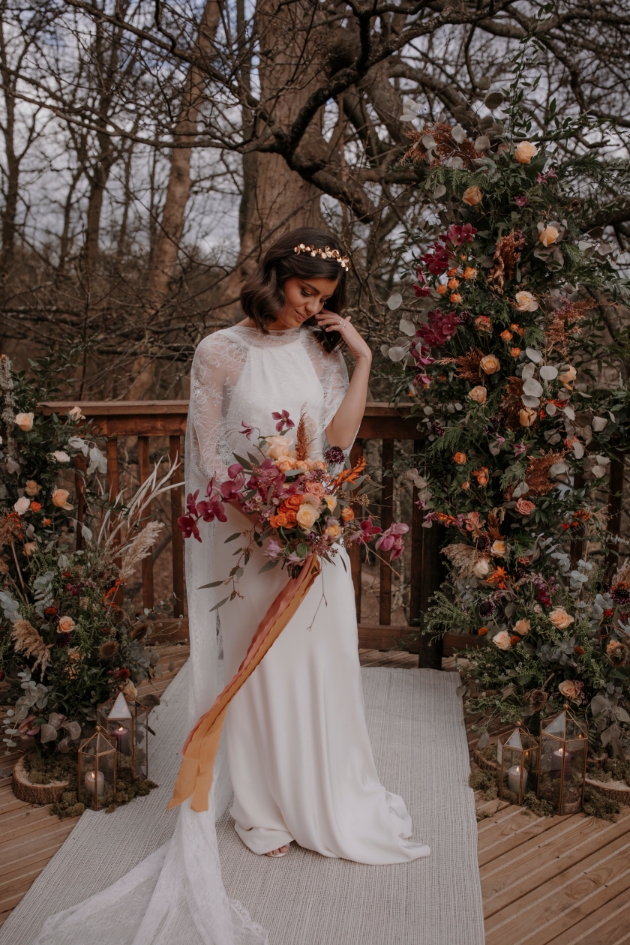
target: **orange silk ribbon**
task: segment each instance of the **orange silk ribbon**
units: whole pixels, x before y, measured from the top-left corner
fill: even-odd
[[[182,751],[183,758],[168,809],[175,807],[192,795],[191,808],[199,812],[207,810],[209,795],[213,779],[213,770],[227,708],[231,700],[255,669],[296,612],[321,569],[317,556],[313,554],[307,558],[297,578],[292,578],[274,600],[259,626],[250,644],[246,655],[237,672],[219,695],[210,710],[202,716],[188,735]]]

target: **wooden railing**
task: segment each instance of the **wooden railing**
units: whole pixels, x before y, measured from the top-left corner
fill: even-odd
[[[137,446],[137,480],[143,483],[151,472],[151,456],[163,456],[167,450],[171,461],[183,458],[183,439],[186,428],[188,401],[140,401],[136,402],[81,402],[79,406],[95,433],[105,440],[110,496],[116,496],[121,486],[120,465],[121,443],[126,451],[130,442]],[[363,599],[362,572],[365,566],[359,546],[353,546],[350,553],[361,647],[385,650],[396,645],[418,627],[429,600],[444,578],[443,561],[439,553],[440,531],[439,527],[423,528],[423,513],[416,504],[417,492],[414,486],[411,502],[409,576],[408,625],[392,625],[392,571],[386,563],[380,562],[377,621],[362,622]],[[417,421],[409,416],[410,406],[393,407],[383,403],[368,403],[351,458],[356,461],[371,441],[380,441],[381,482],[379,511],[382,525],[386,528],[393,520],[395,479],[394,472],[396,441],[411,442],[414,454],[420,454],[426,446],[425,436],[417,430]],[[183,511],[184,489],[173,489],[170,494],[171,554],[171,595],[174,616],[181,619],[177,638],[184,639],[188,633],[185,616],[184,541],[176,522]],[[456,649],[480,644],[482,638],[472,635],[446,634],[441,642],[422,637],[415,643],[406,643],[404,647],[418,654],[420,667],[441,668],[442,655],[449,656]],[[612,464],[608,505],[610,532],[620,535],[624,465],[621,458]],[[142,570],[142,604],[149,609],[155,605],[153,557],[144,558]],[[83,515],[84,457],[78,456],[76,477],[79,521]],[[41,405],[46,413],[65,413],[74,403],[53,402]],[[576,561],[582,551],[578,538],[572,545],[572,556]],[[177,469],[175,481],[183,482],[183,464]]]

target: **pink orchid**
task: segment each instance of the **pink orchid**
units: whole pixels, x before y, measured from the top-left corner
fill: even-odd
[[[265,550],[264,555],[268,557],[272,560],[276,560],[282,553],[284,546],[282,545],[274,539],[270,539],[267,545],[266,552]]]
[[[280,433],[282,433],[284,429],[290,429],[295,426],[294,422],[290,418],[288,411],[284,410],[280,412],[273,412],[271,417],[279,422],[276,425],[276,430]]]
[[[515,456],[519,456],[527,451],[528,447],[526,444],[520,443],[514,445],[514,452]]]
[[[207,500],[200,501],[197,505],[197,512],[202,517],[205,522],[212,522],[215,518],[219,521],[226,522],[227,518],[222,500],[219,496],[215,496]]]
[[[380,534],[383,530],[378,526],[374,525],[373,521],[370,516],[360,522],[360,531],[354,532],[345,540],[350,541],[357,541],[363,543],[368,543],[373,535]]]
[[[202,541],[195,519],[190,515],[180,516],[178,520],[178,526],[184,535],[184,538],[189,538],[192,536],[200,542]]]
[[[377,540],[375,546],[377,550],[381,548],[385,551],[391,551],[390,559],[395,560],[403,554],[404,548],[404,543],[401,537],[409,531],[409,527],[403,523],[393,523]]]
[[[255,428],[245,423],[245,421],[241,421],[241,428],[238,432],[243,435],[250,439],[253,432],[254,432]]]
[[[515,202],[519,208],[521,208],[525,207],[528,203],[528,198],[525,196],[518,196],[514,198]]]

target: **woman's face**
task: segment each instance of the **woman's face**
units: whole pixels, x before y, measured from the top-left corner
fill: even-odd
[[[278,314],[275,321],[267,326],[272,330],[282,330],[300,327],[305,321],[320,312],[325,306],[326,301],[333,295],[338,281],[321,277],[312,278],[290,277],[284,284],[283,290],[286,300],[284,307]]]

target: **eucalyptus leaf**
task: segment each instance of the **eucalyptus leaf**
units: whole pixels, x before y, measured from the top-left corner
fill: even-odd
[[[393,293],[387,301],[387,305],[389,309],[393,311],[400,307],[402,303],[403,299],[401,293]]]
[[[279,561],[278,559],[268,561],[259,571],[259,574],[270,570],[278,565]]]
[[[478,152],[488,151],[491,145],[490,139],[486,135],[482,135],[477,138],[474,143],[475,150]]]
[[[463,143],[467,136],[466,131],[458,124],[453,127],[451,133],[454,140],[459,144]]]
[[[485,748],[489,743],[489,735],[487,730],[484,730],[479,737],[478,742],[478,748],[481,750]]]
[[[484,100],[484,103],[489,110],[494,110],[500,106],[504,102],[504,97],[501,92],[495,91],[488,94]]]

